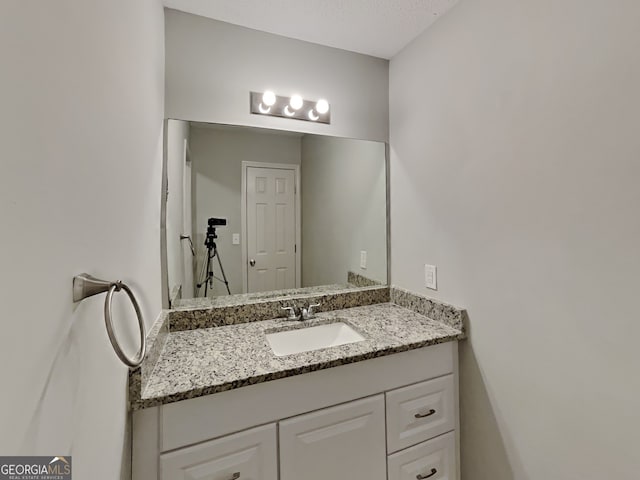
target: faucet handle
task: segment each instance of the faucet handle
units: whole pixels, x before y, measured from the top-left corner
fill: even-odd
[[[313,309],[316,307],[318,307],[322,304],[318,303],[316,304],[309,305],[307,311],[309,319],[310,318],[312,318],[315,313]]]
[[[289,312],[287,316],[288,319],[291,320],[296,320],[297,318],[295,310],[295,307],[281,307],[281,310],[285,310]]]

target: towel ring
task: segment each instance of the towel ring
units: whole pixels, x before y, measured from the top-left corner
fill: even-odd
[[[104,309],[105,323],[109,339],[117,355],[123,363],[132,368],[139,366],[144,358],[146,350],[146,335],[144,323],[140,308],[136,298],[130,288],[121,281],[117,281],[110,286],[106,296]],[[122,350],[115,336],[112,323],[111,308],[113,293],[118,292],[123,289],[129,298],[135,310],[138,322],[140,334],[140,349],[134,358],[130,359]]]
[[[135,296],[129,287],[121,281],[112,282],[98,279],[87,274],[81,274],[73,278],[73,298],[76,302],[97,294],[107,292],[105,300],[104,309],[105,324],[110,342],[116,354],[123,363],[131,368],[138,367],[142,362],[146,353],[146,331],[144,322],[140,307]],[[134,308],[137,317],[140,335],[140,348],[134,358],[128,357],[121,348],[118,342],[114,332],[112,320],[112,306],[113,294],[122,290],[125,292],[129,298]]]

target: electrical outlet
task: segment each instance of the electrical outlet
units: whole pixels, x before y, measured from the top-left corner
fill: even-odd
[[[235,245],[239,245],[240,243],[240,235],[239,233],[236,233],[232,234],[232,244]]]
[[[367,251],[361,251],[360,254],[360,268],[365,269],[367,268]]]
[[[425,264],[425,287],[433,290],[437,290],[437,277],[436,266],[432,265]]]

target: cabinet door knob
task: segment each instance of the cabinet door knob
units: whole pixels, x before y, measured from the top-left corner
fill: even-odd
[[[432,409],[430,409],[428,413],[422,414],[418,413],[413,416],[416,418],[425,418],[430,416],[436,413],[436,410]]]
[[[241,475],[240,472],[234,472],[230,478],[230,480],[235,480],[239,479]]]
[[[426,475],[424,475],[418,474],[416,477],[417,480],[422,480],[427,479],[433,476],[437,473],[437,469],[433,468],[432,468],[430,473]]]
[[[254,267],[256,264],[256,260],[254,259],[250,259],[249,263],[250,265],[250,266]]]

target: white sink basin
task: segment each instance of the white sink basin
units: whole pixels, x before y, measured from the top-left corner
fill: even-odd
[[[282,356],[352,343],[363,341],[365,338],[342,321],[333,323],[298,329],[266,334],[267,341],[276,356]]]

